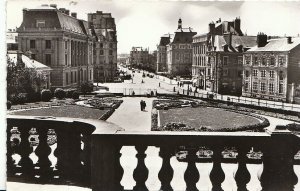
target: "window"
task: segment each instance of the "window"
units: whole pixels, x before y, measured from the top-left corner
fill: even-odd
[[[250,72],[247,70],[245,70],[245,76],[247,79],[250,75]]]
[[[270,93],[274,93],[274,85],[275,84],[271,83],[269,85],[269,91]]]
[[[71,72],[71,77],[70,82],[73,83],[73,72]]]
[[[36,26],[37,28],[41,28],[45,27],[45,20],[37,20],[36,22]]]
[[[275,66],[275,57],[272,56],[270,59],[270,66]]]
[[[245,92],[249,91],[249,83],[247,81],[244,85],[244,90]]]
[[[109,55],[113,55],[113,51],[111,50],[109,50]]]
[[[258,83],[257,82],[253,82],[253,90],[257,90],[258,88]]]
[[[270,78],[274,78],[275,74],[276,73],[272,70],[270,71],[269,72],[269,76]]]
[[[243,63],[243,57],[242,56],[238,56],[237,61],[238,65],[242,65]]]
[[[92,73],[92,72],[91,69],[89,73],[91,73],[89,75],[91,81]]]
[[[102,49],[101,51],[100,49],[100,55],[103,55],[104,54]]]
[[[68,65],[68,56],[69,55],[65,54],[65,65]]]
[[[224,69],[223,72],[223,76],[228,76],[228,69]]]
[[[250,56],[245,56],[245,65],[250,65]]]
[[[238,72],[238,78],[242,78],[243,77],[242,72],[240,69]]]
[[[283,71],[280,71],[279,74],[279,80],[284,80],[284,78]]]
[[[283,92],[283,83],[280,83],[279,86],[279,94],[282,94]]]
[[[254,56],[253,61],[253,65],[258,65],[259,64],[258,61],[258,57],[256,56]]]
[[[65,49],[68,49],[68,43],[69,42],[65,41]]]
[[[223,65],[225,65],[223,66],[228,65],[228,58],[229,57],[225,56],[223,58]]]
[[[278,58],[278,62],[279,66],[284,66],[285,64],[285,60],[284,56],[279,56]]]
[[[262,66],[266,66],[267,64],[266,59],[267,58],[263,57],[261,59]]]
[[[266,83],[265,82],[261,82],[260,86],[261,84],[260,88],[261,92],[265,92],[266,90]]]
[[[30,48],[34,49],[35,47],[36,49],[36,44],[35,40],[30,40]]]
[[[51,40],[46,40],[45,43],[46,41],[45,46],[46,49],[51,49]]]
[[[266,70],[262,70],[261,73],[261,77],[266,77]]]
[[[258,75],[258,70],[253,70],[253,76],[257,77]]]
[[[113,48],[113,44],[111,42],[109,45],[109,48]]]
[[[45,62],[47,63],[44,63],[48,66],[52,65],[51,64],[51,54],[47,54],[45,55],[46,61]]]
[[[100,43],[100,48],[103,48],[103,43]]]

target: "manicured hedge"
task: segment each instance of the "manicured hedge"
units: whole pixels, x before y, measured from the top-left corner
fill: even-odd
[[[47,102],[51,100],[52,96],[52,94],[50,90],[48,89],[43,89],[41,92],[41,99],[42,101],[46,101]]]
[[[66,93],[63,89],[59,88],[56,88],[54,92],[54,96],[58,99],[64,99],[66,97]]]

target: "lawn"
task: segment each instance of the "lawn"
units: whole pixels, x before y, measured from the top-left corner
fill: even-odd
[[[166,110],[159,110],[160,124],[161,128],[168,123],[181,123],[185,124],[190,127],[197,128],[202,126],[207,127],[211,129],[234,128],[240,127],[246,125],[253,125],[258,124],[262,121],[254,117],[233,112],[218,108],[206,107],[198,107],[196,108],[187,107],[183,108],[179,108]]]
[[[81,118],[90,119],[98,119],[104,114],[109,111],[107,110],[102,110],[85,107],[81,106],[73,105],[66,105],[62,106],[49,108],[43,108],[27,110],[11,112],[10,114],[15,115],[19,115],[38,116],[44,116],[63,117]]]

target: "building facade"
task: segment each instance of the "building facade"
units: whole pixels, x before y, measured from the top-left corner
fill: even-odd
[[[202,34],[200,35],[195,35],[193,38],[193,54],[192,71],[193,85],[201,89],[202,89],[206,90],[207,70],[207,34]]]
[[[159,45],[157,45],[157,59],[156,64],[157,62],[156,71],[157,72],[167,72],[167,46],[170,42],[171,40],[171,36],[169,34],[161,37]]]
[[[17,34],[16,29],[8,29],[8,31],[6,33],[6,41],[7,49],[8,51],[13,50],[18,50],[18,32]]]
[[[53,88],[58,87],[75,87],[84,82],[93,82],[93,50],[94,38],[88,27],[88,22],[76,18],[76,13],[72,13],[69,16],[70,11],[63,8],[57,9],[56,5],[52,4],[51,6],[46,5],[33,9],[23,9],[23,21],[21,25],[17,30],[18,34],[18,49],[23,52],[31,51],[31,58],[50,67],[51,69],[51,85]]]
[[[167,46],[167,62],[168,74],[172,76],[191,76],[192,72],[192,55],[193,51],[192,44],[192,37],[198,33],[194,32],[193,32],[192,28],[183,28],[182,25],[182,21],[180,18],[178,21],[178,28],[175,33],[174,38],[171,43],[170,42]]]
[[[135,68],[144,69],[146,69],[149,64],[149,51],[146,47],[146,49],[143,49],[143,47],[132,47],[132,50],[130,52],[130,56],[129,61],[131,66]]]
[[[293,38],[289,37],[285,38],[271,39],[269,41],[267,35],[261,33],[257,35],[257,46],[252,48],[244,54],[244,67],[243,74],[244,72],[243,87],[243,96],[248,97],[253,97],[278,101],[296,102],[300,103],[300,53],[300,38]]]
[[[207,50],[207,70],[209,70],[208,76],[208,80],[206,83],[207,89],[213,92],[223,94],[240,96],[242,95],[243,63],[243,53],[248,50],[256,44],[256,36],[244,36],[240,28],[241,19],[237,18],[231,22],[225,21],[221,22],[219,19],[218,23],[210,23],[209,28]]]
[[[96,36],[96,40],[94,48],[94,63],[93,61],[94,69],[94,78],[95,82],[109,82],[113,81],[116,75],[117,67],[117,34],[115,20],[110,13],[103,13],[102,11],[98,11],[95,13],[88,13],[88,24],[90,28],[94,31],[94,35]]]

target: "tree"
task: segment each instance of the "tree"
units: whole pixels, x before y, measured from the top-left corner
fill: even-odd
[[[18,60],[16,63],[12,62],[7,56],[7,94],[8,98],[15,95],[22,93],[28,93],[28,95],[30,95],[36,92],[39,92],[41,84],[45,83],[45,79],[42,74],[31,68],[27,68],[23,62]]]
[[[88,82],[85,82],[81,84],[80,88],[81,94],[82,92],[85,96],[85,94],[93,91],[93,84]]]

